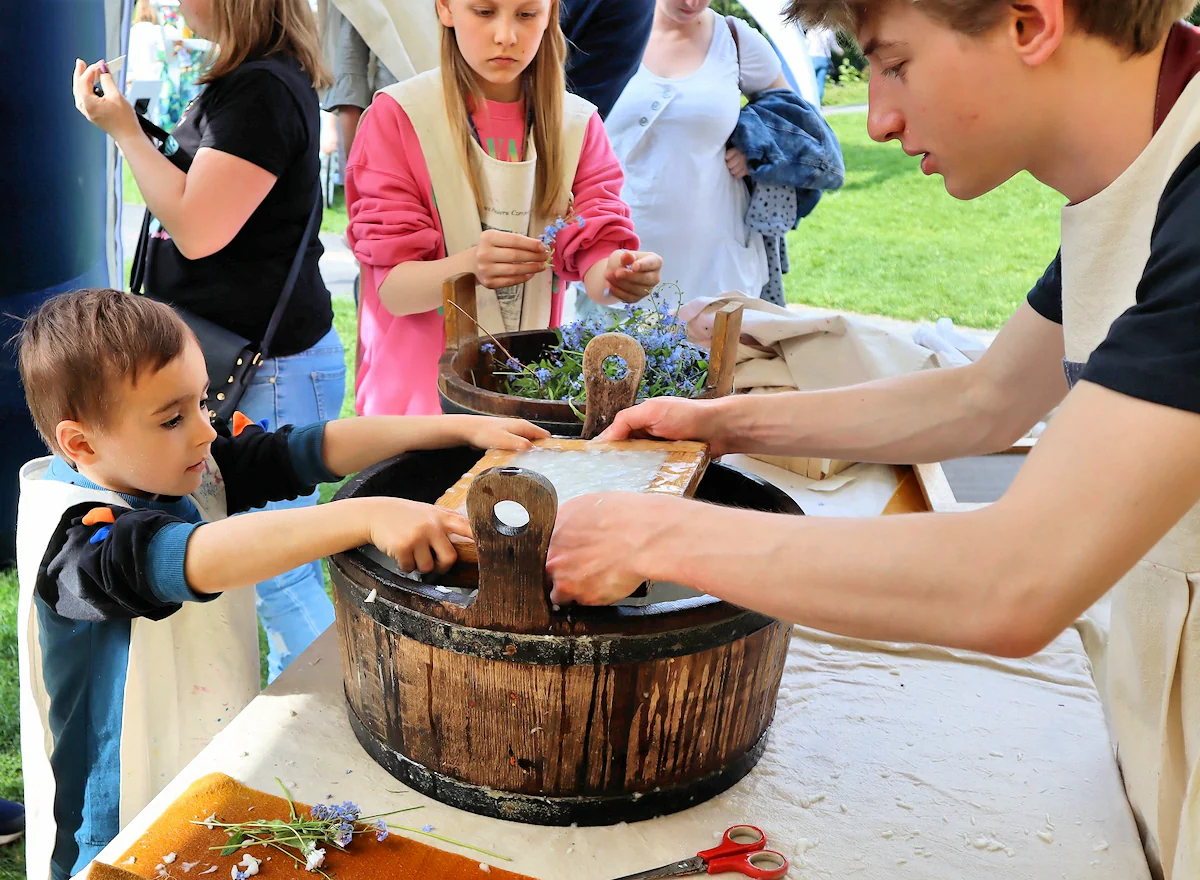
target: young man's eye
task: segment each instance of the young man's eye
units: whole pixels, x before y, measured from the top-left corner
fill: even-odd
[[[903,62],[900,62],[894,65],[884,68],[883,73],[884,75],[892,78],[903,79],[903,75],[908,63],[907,61]]]

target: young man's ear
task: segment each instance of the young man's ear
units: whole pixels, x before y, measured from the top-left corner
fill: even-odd
[[[94,463],[99,458],[91,442],[91,433],[85,425],[73,420],[65,420],[58,423],[55,433],[55,439],[63,455],[71,463],[77,467],[81,464],[86,466]]]
[[[1022,0],[1010,4],[1006,27],[1013,46],[1026,65],[1036,68],[1048,60],[1061,45],[1065,37],[1067,26],[1064,0]]]

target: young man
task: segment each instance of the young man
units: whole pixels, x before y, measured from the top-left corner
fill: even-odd
[[[1200,598],[1200,386],[1200,32],[1178,21],[1194,0],[791,0],[791,14],[805,23],[852,27],[872,63],[869,130],[877,141],[896,140],[959,199],[979,197],[1024,169],[1065,196],[1061,253],[981,361],[962,369],[932,371],[835,391],[697,402],[660,399],[624,413],[605,435],[708,439],[715,453],[752,451],[893,463],[929,462],[1002,450],[1060,403],[1058,413],[1005,498],[977,512],[855,520],[777,517],[649,496],[580,498],[564,506],[550,551],[555,602],[610,603],[648,577],[691,584],[721,598],[824,630],[871,639],[924,642],[1014,656],[1037,652],[1113,587],[1110,629],[1088,646],[1116,733],[1124,778],[1152,867],[1169,880],[1200,877]]]
[[[399,498],[350,499],[303,509],[260,511],[228,520],[225,516],[298,495],[402,451],[469,444],[520,449],[547,433],[524,421],[452,416],[363,418],[267,432],[240,414],[215,431],[205,405],[208,379],[202,352],[189,329],[167,305],[112,289],[63,294],[48,301],[26,322],[20,335],[20,374],[36,426],[53,454],[22,467],[18,525],[19,621],[23,770],[29,819],[26,855],[28,876],[64,879],[79,872],[154,795],[258,692],[259,662],[253,590],[240,589],[291,568],[369,542],[395,557],[406,570],[445,570],[456,557],[449,536],[470,534],[465,517]]]

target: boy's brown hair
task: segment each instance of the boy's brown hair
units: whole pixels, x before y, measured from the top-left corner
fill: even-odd
[[[1075,12],[1077,26],[1084,32],[1104,39],[1133,54],[1144,54],[1152,51],[1167,34],[1172,24],[1188,15],[1196,7],[1196,0],[1065,0],[1066,5]],[[884,2],[911,2],[928,15],[965,34],[973,35],[985,32],[997,23],[1002,12],[1012,4],[1008,0],[788,0],[787,19],[809,25],[821,24],[853,31],[861,15]]]
[[[117,411],[124,382],[136,383],[139,373],[155,373],[181,354],[192,332],[169,306],[145,297],[110,289],[93,289],[57,295],[44,303],[23,325],[17,337],[19,369],[29,411],[42,438],[53,453],[62,454],[55,439],[57,425],[64,420],[84,421],[99,429],[107,426]]]

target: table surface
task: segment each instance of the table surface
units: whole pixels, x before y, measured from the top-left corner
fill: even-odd
[[[508,855],[514,860],[479,859],[545,880],[606,880],[665,864],[712,845],[727,826],[747,821],[762,826],[774,847],[792,859],[791,878],[900,878],[1030,880],[1150,877],[1124,794],[1086,655],[1073,628],[1035,658],[1012,661],[919,646],[865,643],[796,628],[767,749],[757,768],[727,792],[682,813],[629,825],[593,828],[546,828],[493,820],[447,807],[405,788],[371,760],[354,739],[347,720],[336,634],[330,629],[220,733],[97,858],[112,865],[186,787],[206,773],[221,771],[263,791],[275,791],[277,776],[304,802],[351,799],[373,813],[420,804],[425,808],[403,818],[415,826],[434,825],[437,833]],[[883,508],[898,482],[894,469],[859,465],[843,487],[830,492],[764,463],[733,457],[731,463],[770,478],[794,496],[809,515],[845,515]]]

